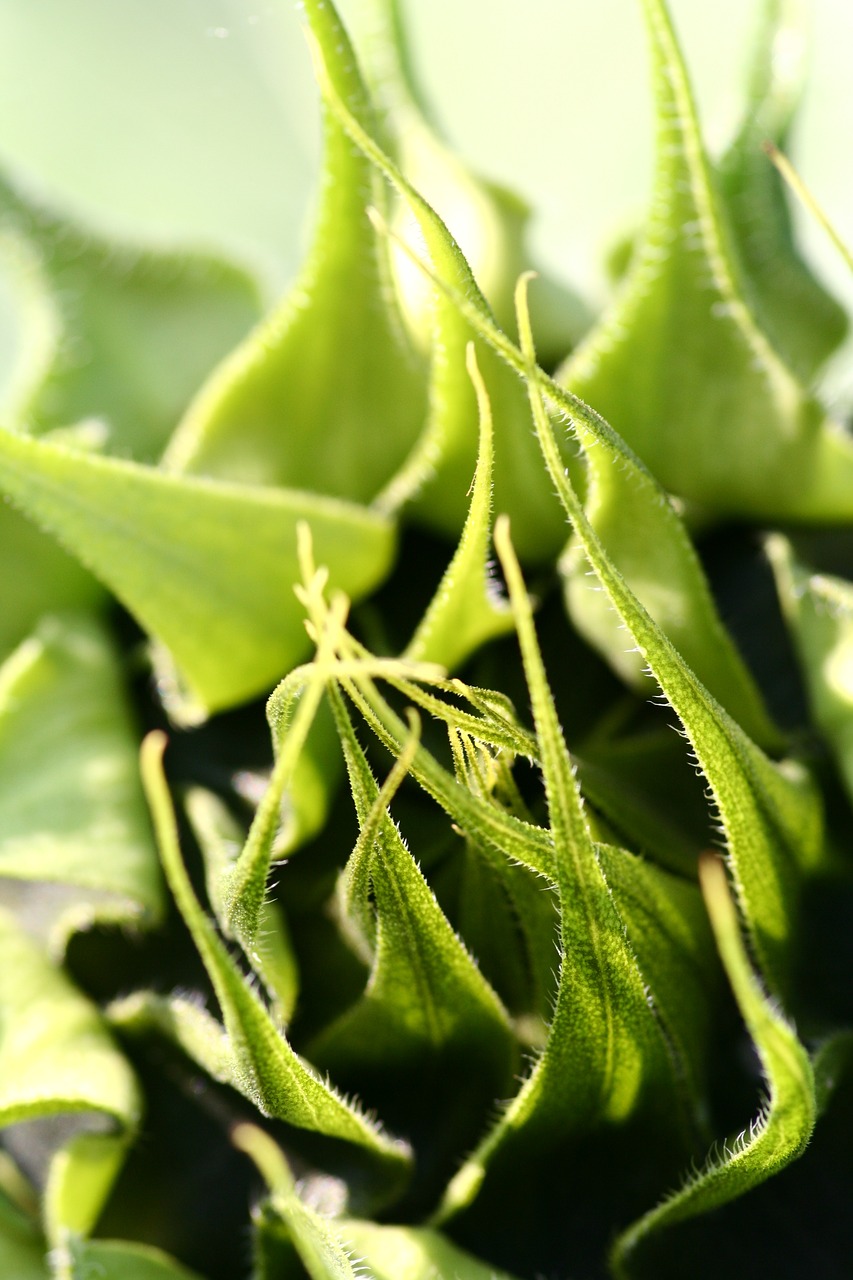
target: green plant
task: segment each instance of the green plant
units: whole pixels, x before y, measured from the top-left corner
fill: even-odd
[[[264,319],[251,276],[216,256],[120,247],[43,205],[10,176],[0,182],[4,247],[26,303],[28,344],[0,438],[5,603],[0,703],[0,1273],[18,1278],[343,1277],[715,1277],[753,1261],[771,1275],[843,1275],[848,1244],[829,1187],[848,1187],[850,1000],[846,985],[851,779],[853,441],[814,391],[818,372],[845,336],[846,318],[796,252],[783,183],[762,144],[785,144],[797,98],[778,48],[797,30],[785,0],[766,0],[747,118],[721,162],[707,158],[685,67],[663,0],[642,0],[654,72],[658,146],[652,215],[614,262],[621,279],[610,307],[594,322],[565,290],[530,277],[521,205],[469,173],[432,132],[412,86],[396,2],[377,0],[364,77],[331,0],[304,0],[306,27],[324,104],[324,172],[312,246],[289,296]],[[475,227],[465,257],[442,218]]]

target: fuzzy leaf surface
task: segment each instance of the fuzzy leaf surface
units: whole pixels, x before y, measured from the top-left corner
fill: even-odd
[[[796,928],[797,901],[804,875],[819,866],[824,856],[823,815],[819,794],[807,770],[795,760],[773,763],[714,699],[625,582],[587,518],[581,502],[563,468],[541,400],[540,377],[535,368],[528,325],[525,338],[529,361],[531,404],[549,471],[587,556],[610,601],[634,639],[669,702],[682,722],[697,762],[706,777],[718,809],[738,898],[766,979],[775,990],[788,990],[789,942]]]
[[[559,411],[571,415],[587,458],[603,443],[602,458],[591,461],[592,510],[616,556],[623,560],[626,577],[663,629],[685,647],[708,684],[738,719],[743,719],[760,742],[778,742],[778,734],[769,719],[758,692],[720,620],[693,547],[675,510],[658,483],[599,415],[572,397],[553,397]],[[418,221],[432,266],[415,258],[437,287],[439,315],[453,318],[457,327],[466,321],[465,332],[478,334],[511,368],[502,370],[501,379],[510,379],[510,369],[524,377],[525,358],[497,327],[464,257],[443,222],[348,111],[332,79],[320,67],[321,87],[356,145],[362,148],[410,207]],[[634,682],[642,675],[642,662],[632,655],[625,658],[625,644],[594,597],[583,606],[591,615],[586,631]],[[519,459],[514,457],[495,422],[496,460],[504,459],[526,491],[525,501],[518,509],[517,525],[527,538],[531,511],[538,510],[539,481],[531,488]],[[496,478],[495,501],[499,509],[513,515],[513,503]],[[487,370],[486,383],[495,404],[504,393],[504,383],[491,383]],[[574,483],[571,449],[561,450],[561,470],[569,463]],[[535,550],[519,539],[519,555]],[[536,473],[541,477],[541,460],[536,459]],[[579,571],[578,560],[572,560],[573,572]],[[482,355],[477,360],[486,369]]]
[[[804,7],[796,0],[765,0],[749,85],[749,102],[742,124],[718,166],[721,195],[729,215],[729,223],[759,321],[776,348],[807,385],[845,336],[848,324],[845,312],[815,277],[797,250],[784,183],[762,147],[767,140],[786,151],[805,87],[806,40]]]
[[[468,351],[468,369],[477,393],[480,425],[480,442],[468,513],[456,550],[436,592],[406,650],[405,657],[415,661],[436,662],[449,669],[456,667],[483,643],[511,629],[513,619],[489,580],[493,454],[493,429],[491,405],[471,346]]]
[[[273,1116],[295,1126],[342,1139],[363,1149],[387,1188],[405,1177],[409,1159],[405,1144],[394,1141],[319,1078],[315,1072],[297,1056],[271,1018],[260,997],[247,982],[197,901],[181,858],[175,816],[162,768],[163,736],[155,733],[143,742],[142,771],[167,880],[208,973],[222,1011],[235,1066],[234,1085],[266,1115]]]
[[[172,469],[246,483],[305,489],[365,503],[373,499],[403,462],[422,427],[426,409],[426,375],[423,363],[409,343],[393,295],[386,246],[375,238],[364,207],[375,200],[375,176],[369,162],[353,148],[335,116],[325,108],[323,125],[325,156],[313,242],[300,276],[281,305],[227,358],[197,396],[170,445],[164,461]],[[371,108],[345,32],[333,8],[319,0],[308,0],[303,9],[317,39],[321,42],[350,109],[367,123]]]
[[[302,656],[307,646],[300,607],[293,596],[292,586],[299,578],[295,529],[301,520],[310,522],[319,559],[330,566],[339,586],[355,598],[374,587],[388,569],[393,552],[394,531],[386,520],[363,508],[310,494],[248,487],[174,475],[129,462],[93,456],[42,441],[0,432],[0,487],[18,507],[47,529],[106,584],[152,636],[166,646],[195,704],[208,712],[230,706],[267,689]]]
[[[506,1088],[515,1054],[512,1034],[502,1005],[449,924],[387,810],[389,794],[399,782],[415,743],[412,738],[385,786],[379,790],[340,696],[333,693],[333,704],[361,829],[359,839],[342,876],[340,893],[344,912],[373,956],[367,988],[359,1001],[313,1043],[311,1060],[352,1069],[354,1064],[385,1070],[391,1064],[417,1071],[426,1057],[451,1063],[466,1076],[457,1087],[476,1094],[484,1107]]]
[[[476,336],[464,316],[440,295],[435,300],[432,365],[430,374],[429,413],[425,428],[408,459],[381,496],[382,509],[395,510],[412,499],[416,518],[456,538],[467,514],[467,496],[476,465],[478,408],[476,394],[466,371],[467,346]],[[520,553],[542,559],[557,552],[565,538],[565,522],[542,470],[529,427],[529,414],[515,379],[483,344],[477,344],[477,359],[493,405],[495,444],[495,496],[500,509],[519,513]],[[348,87],[325,28],[314,22],[312,5],[307,12],[314,39],[315,65],[323,96],[351,140],[403,198],[415,219],[437,271],[482,297],[467,264],[435,212],[413,188],[375,140],[366,121],[350,108]],[[324,0],[325,11],[333,7]]]
[[[560,974],[557,996],[544,1049],[518,1093],[492,1130],[450,1183],[439,1211],[439,1221],[472,1202],[497,1151],[524,1135],[544,1144],[581,1133],[601,1123],[619,1123],[664,1085],[672,1085],[672,1070],[661,1030],[650,1007],[645,977],[583,812],[583,804],[544,669],[523,580],[509,537],[509,522],[502,516],[496,527],[496,546],[505,574],[533,710],[554,845],[554,863],[560,906]]]
[[[667,1227],[731,1201],[772,1176],[802,1153],[810,1137],[817,1111],[814,1076],[811,1062],[794,1031],[762,989],[748,959],[734,902],[727,887],[725,870],[719,861],[710,857],[703,862],[702,885],[719,952],[743,1018],[759,1056],[768,1091],[767,1101],[750,1125],[733,1143],[725,1145],[722,1157],[712,1160],[680,1190],[675,1192],[621,1235],[612,1252],[614,1272],[620,1278],[632,1275],[632,1262],[647,1240]]]

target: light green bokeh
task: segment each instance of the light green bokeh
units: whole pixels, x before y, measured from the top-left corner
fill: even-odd
[[[124,231],[225,243],[259,262],[271,291],[279,291],[297,267],[318,156],[316,97],[298,9],[287,0],[106,0],[0,0],[0,153],[37,178],[52,192]],[[636,0],[533,0],[524,6],[517,0],[433,0],[429,5],[408,0],[407,9],[417,67],[438,122],[476,168],[519,189],[537,211],[533,240],[541,260],[596,301],[603,293],[602,251],[609,237],[641,216],[649,184],[652,127],[644,39]],[[853,128],[848,52],[853,40],[853,9],[843,0],[804,0],[814,13],[814,74],[797,141],[802,170],[847,238],[853,240],[853,186],[837,145]],[[759,5],[739,0],[672,0],[672,8],[695,76],[709,140],[721,145],[737,117],[748,38]],[[837,289],[846,288],[844,272],[815,229],[809,229],[808,247]],[[342,13],[355,22],[361,0],[343,0]],[[0,296],[0,338],[8,332],[7,307]]]

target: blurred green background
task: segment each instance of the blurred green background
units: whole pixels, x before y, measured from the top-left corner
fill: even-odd
[[[223,244],[258,265],[272,296],[284,286],[298,263],[318,159],[316,96],[297,5],[284,0],[0,0],[0,154],[52,196],[106,225],[136,236]],[[637,0],[408,0],[406,11],[421,79],[446,134],[475,168],[516,188],[537,211],[532,236],[539,260],[597,304],[603,297],[602,253],[611,238],[641,216],[650,178],[651,122],[644,42]],[[853,240],[853,191],[847,141],[853,134],[853,94],[850,90],[853,8],[848,0],[802,0],[812,23],[812,81],[798,131],[796,159],[847,240]],[[717,148],[727,139],[743,102],[744,66],[760,0],[670,0],[694,72],[708,139]],[[816,229],[808,228],[807,244],[818,269],[853,303],[853,285]],[[3,290],[0,371],[10,363],[14,329],[7,290]],[[342,0],[343,15],[356,23],[366,0]]]

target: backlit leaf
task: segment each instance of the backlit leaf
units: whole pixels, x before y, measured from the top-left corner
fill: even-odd
[[[408,460],[382,495],[382,507],[393,511],[409,500],[418,519],[456,538],[467,514],[467,496],[477,457],[477,399],[466,370],[467,344],[476,337],[464,316],[439,295],[435,301],[433,356],[430,379],[430,411],[425,429]],[[565,537],[564,520],[543,472],[529,429],[529,415],[515,379],[482,344],[477,345],[477,358],[493,407],[495,446],[495,500],[499,509],[519,514],[520,553],[544,559],[558,551]],[[348,108],[349,94],[325,25],[312,25],[316,72],[328,105],[356,145],[403,198],[415,218],[435,268],[464,290],[472,289],[481,298],[470,269],[441,221],[376,143],[364,121]],[[306,13],[313,24],[313,5]],[[325,11],[333,7],[324,0]]]
[[[663,486],[715,516],[846,521],[853,515],[853,443],[838,423],[832,423],[773,347],[753,314],[711,168],[705,155],[687,74],[663,0],[642,0],[651,46],[658,120],[657,171],[650,215],[642,244],[612,308],[561,369],[557,379],[603,415],[650,468]]]
[[[621,1235],[612,1252],[614,1275],[630,1277],[634,1256],[639,1254],[645,1242],[660,1231],[697,1214],[706,1212],[738,1197],[775,1174],[805,1149],[816,1118],[816,1097],[812,1066],[794,1031],[762,989],[748,959],[734,903],[728,889],[724,867],[710,856],[702,866],[702,886],[719,951],[743,1018],[759,1056],[769,1097],[748,1127],[696,1175]]]
[[[60,952],[73,929],[89,927],[98,920],[153,922],[162,912],[161,877],[138,776],[136,739],[125,697],[117,654],[100,624],[82,615],[45,618],[36,632],[0,667],[0,902],[15,906],[17,917]]]
[[[48,205],[4,173],[0,177],[0,219],[24,300],[24,365],[13,385],[13,398],[4,404],[4,416],[38,434],[91,418],[102,424],[106,451],[142,461],[156,461],[200,380],[244,334],[259,312],[257,286],[241,268],[211,254],[126,244],[86,227]]]
[[[806,20],[800,0],[764,0],[761,25],[750,79],[748,107],[740,129],[718,165],[720,189],[757,317],[778,351],[802,379],[808,383],[846,334],[847,320],[843,309],[815,278],[796,248],[784,185],[779,174],[768,161],[763,144],[769,141],[786,150],[805,86]]]
[[[249,985],[197,901],[181,859],[174,810],[162,770],[163,734],[153,733],[143,743],[142,770],[167,879],[183,917],[202,958],[221,1007],[235,1066],[234,1084],[264,1113],[293,1125],[350,1142],[365,1152],[377,1177],[382,1179],[386,1192],[405,1177],[408,1164],[406,1145],[388,1138],[376,1124],[343,1099],[297,1056],[273,1021],[258,994]]]
[[[318,496],[173,475],[134,463],[94,456],[42,441],[0,432],[0,487],[17,506],[40,523],[108,585],[151,635],[167,647],[195,705],[212,712],[267,690],[303,654],[307,646],[300,608],[291,589],[299,579],[295,529],[301,520],[310,521],[320,562],[330,565],[338,584],[356,598],[376,584],[388,569],[393,550],[393,531],[387,521],[363,508]]]
[[[426,379],[423,364],[409,343],[394,302],[385,244],[377,243],[364,209],[375,200],[373,167],[352,146],[333,113],[324,110],[325,159],[312,248],[296,282],[282,304],[228,357],[198,394],[169,447],[164,461],[172,469],[245,483],[299,488],[366,503],[375,497],[404,460],[421,429],[426,409]],[[351,110],[367,122],[372,110],[345,34],[332,7],[317,0],[308,0],[304,12],[326,52]]]

